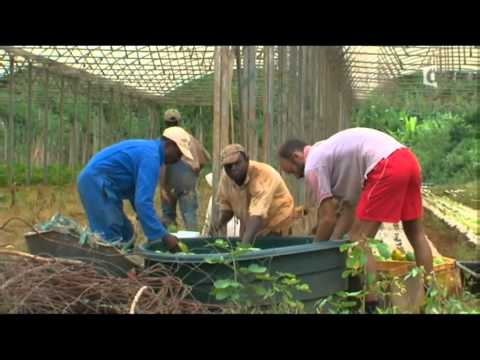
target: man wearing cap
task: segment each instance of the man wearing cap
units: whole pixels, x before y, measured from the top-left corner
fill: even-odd
[[[210,159],[210,155],[196,138],[189,134],[191,138],[190,145],[190,151],[192,154],[192,158],[182,157],[181,161],[171,164],[167,164],[162,172],[160,188],[161,187],[162,210],[164,217],[164,221],[167,225],[176,224],[177,212],[176,214],[177,201],[179,204],[181,213],[187,230],[198,231],[197,211],[198,207],[197,190],[198,177],[201,170]],[[181,115],[177,109],[170,109],[165,112],[164,118],[166,127],[177,127],[180,125]]]
[[[133,227],[123,211],[123,200],[129,200],[138,217],[148,241],[163,240],[169,250],[177,251],[177,238],[167,232],[156,213],[154,205],[154,197],[160,174],[160,169],[163,164],[172,164],[179,161],[182,156],[191,159],[192,155],[190,151],[190,135],[180,127],[172,127],[165,130],[160,140],[126,140],[110,146],[97,153],[89,162],[79,175],[77,185],[82,204],[87,214],[91,231],[98,234],[107,242],[114,246],[124,247],[133,247],[135,236]]]
[[[267,164],[249,160],[244,148],[238,144],[232,144],[225,147],[221,154],[221,160],[224,170],[221,175],[217,196],[220,213],[218,222],[212,225],[210,231],[212,235],[225,226],[234,215],[241,220],[241,235],[243,243],[252,243],[256,236],[275,234],[280,236],[287,235],[295,218],[294,200],[281,176],[274,168]]]

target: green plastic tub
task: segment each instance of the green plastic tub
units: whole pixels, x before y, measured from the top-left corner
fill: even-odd
[[[345,254],[340,252],[339,246],[345,241],[333,241],[313,242],[313,237],[265,237],[256,239],[254,247],[262,250],[247,253],[238,257],[237,262],[239,266],[247,266],[254,263],[267,267],[272,274],[276,271],[291,273],[310,286],[311,292],[307,293],[296,293],[295,296],[305,304],[307,310],[313,310],[313,304],[322,298],[339,291],[347,289],[347,280],[342,278],[341,274],[345,269]],[[144,257],[146,268],[158,263],[167,267],[186,283],[192,287],[192,296],[199,301],[210,303],[216,303],[215,298],[211,293],[214,281],[223,278],[229,278],[233,276],[232,270],[222,264],[208,264],[207,259],[217,258],[221,255],[228,257],[227,253],[222,253],[205,245],[213,243],[216,238],[202,237],[191,239],[182,239],[194,255],[158,254],[155,250],[166,251],[162,241],[149,243],[140,247],[139,255]],[[228,238],[233,243],[238,242],[238,238]]]

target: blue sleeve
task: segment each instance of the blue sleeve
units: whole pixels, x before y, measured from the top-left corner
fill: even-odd
[[[149,241],[158,240],[164,237],[167,233],[167,231],[161,222],[156,212],[154,205],[154,197],[160,173],[160,163],[158,158],[153,158],[147,157],[142,160],[137,170],[134,206],[146,237]]]

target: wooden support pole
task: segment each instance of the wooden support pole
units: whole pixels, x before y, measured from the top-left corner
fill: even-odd
[[[213,108],[214,112],[213,121],[213,145],[212,158],[213,180],[214,200],[212,206],[212,220],[215,222],[218,218],[217,193],[220,174],[221,172],[220,155],[221,117],[221,102],[222,98],[221,89],[221,69],[222,61],[221,46],[215,47],[214,60],[214,89]]]
[[[59,116],[59,162],[58,160],[59,165],[63,165],[64,163],[64,130],[65,132],[64,125],[64,96],[65,80],[63,75],[61,75],[60,84],[60,93]]]
[[[103,112],[104,95],[103,86],[100,86],[99,93],[99,99],[98,120],[98,139],[97,141],[98,145],[96,149],[96,153],[97,152],[103,148],[104,144],[104,110]]]
[[[314,83],[313,98],[313,111],[312,122],[313,120],[312,127],[312,143],[313,143],[319,140],[318,137],[319,121],[320,123],[319,89],[320,82],[319,75],[319,65],[320,47],[314,47],[312,70],[313,70],[312,77]]]
[[[75,78],[73,86],[73,111],[74,115],[73,122],[73,139],[72,145],[73,143],[72,152],[72,170],[76,170],[78,163],[78,150],[79,146],[78,111],[78,96],[79,78]]]
[[[321,114],[322,118],[320,132],[321,138],[324,139],[327,134],[327,78],[327,74],[326,67],[327,63],[326,54],[326,48],[323,48],[321,60],[321,64],[320,68],[321,72]]]
[[[91,113],[91,84],[89,80],[87,83],[87,95],[86,93],[87,98],[86,121],[86,129],[84,143],[84,150],[83,154],[82,165],[85,165],[88,161],[91,155],[92,141],[92,136]]]
[[[108,143],[108,145],[110,145],[116,142],[118,129],[116,127],[116,120],[115,107],[115,103],[114,105],[115,99],[114,89],[112,86],[110,89],[110,117],[108,123],[109,123],[109,127],[110,139]],[[147,126],[147,130],[148,132],[148,128]],[[148,138],[148,133],[147,136]]]
[[[148,124],[147,137],[149,140],[152,136],[153,128],[152,114],[151,107],[150,108],[149,104],[146,104],[147,113],[148,119]]]
[[[299,46],[298,69],[298,75],[297,79],[298,83],[298,110],[297,114],[298,118],[298,137],[303,140],[305,140],[305,58],[306,58],[305,54],[306,46]]]
[[[288,112],[287,127],[287,133],[289,137],[294,138],[292,137],[298,138],[298,135],[294,127],[294,122],[298,121],[297,116],[295,109],[295,102],[297,96],[296,89],[296,81],[297,73],[296,75],[297,67],[297,46],[289,46],[289,67],[288,96],[288,107],[287,114]]]
[[[200,106],[199,109],[199,131],[198,138],[200,142],[200,143],[204,144],[204,127],[202,115],[202,106]]]
[[[280,125],[280,142],[283,143],[288,138],[287,133],[288,109],[288,59],[287,46],[281,46],[279,49],[280,73],[281,81],[281,92],[280,96],[281,100],[281,111],[280,118],[281,116]]]
[[[229,112],[230,100],[229,98],[231,94],[230,89],[233,70],[233,54],[229,48],[223,47],[216,47],[214,61],[215,66],[214,79],[214,113],[213,136],[213,187],[214,191],[218,190],[218,184],[221,172],[220,153],[223,147],[228,144]],[[216,192],[214,198],[212,217],[213,221],[217,221],[218,217],[217,196]]]
[[[289,46],[288,75],[288,108],[287,112],[288,116],[287,121],[287,127],[286,131],[289,138],[299,138],[298,129],[298,110],[297,106],[298,94],[298,76],[297,72],[298,66],[298,46]],[[298,182],[290,178],[290,189],[296,203],[298,203]]]
[[[128,117],[128,137],[130,138],[134,138],[133,134],[132,133],[132,97],[130,94],[128,97],[127,111]]]
[[[221,148],[222,148],[230,143],[229,138],[230,117],[231,115],[230,109],[231,103],[231,87],[233,72],[233,54],[229,47],[222,47],[222,70],[221,77],[222,75],[221,90],[222,95],[221,108]]]
[[[274,58],[274,50],[272,46],[264,46],[264,60],[265,82],[264,111],[264,123],[263,146],[263,161],[267,163],[271,163],[272,141],[272,133],[271,133],[273,122],[273,94]]]
[[[239,143],[246,144],[245,121],[245,109],[244,102],[245,98],[244,93],[244,83],[242,78],[241,57],[241,49],[240,45],[235,47],[236,67],[237,78],[238,94],[238,98],[239,120]]]
[[[121,89],[122,88],[117,88],[118,92],[117,99],[118,100],[115,108],[117,132],[117,137],[116,142],[121,141],[125,139],[124,125],[124,105],[123,103],[124,95]]]
[[[244,136],[243,141],[243,145],[248,153],[250,150],[250,144],[249,117],[248,111],[249,105],[249,98],[248,91],[249,93],[248,80],[248,65],[249,61],[248,54],[249,53],[248,46],[243,46],[243,62],[242,77],[241,86],[242,110],[241,114],[242,120],[242,127]]]
[[[15,106],[15,60],[14,56],[10,56],[10,62],[9,73],[10,77],[9,86],[9,115],[8,120],[7,153],[7,169],[8,185],[12,186],[15,179],[14,159],[14,155],[15,149],[14,150],[15,116],[16,111]]]
[[[161,114],[161,110],[157,104],[154,104],[153,109],[154,123],[154,127],[153,138],[156,139],[161,135],[160,130],[160,124]]]
[[[313,101],[313,97],[315,90],[314,74],[313,70],[314,66],[314,55],[315,47],[309,45],[307,53],[308,55],[307,59],[306,86],[307,87],[306,94],[306,115],[305,115],[307,123],[306,138],[310,144],[314,141],[313,135],[313,126],[314,122],[313,117],[314,106]]]
[[[27,174],[26,181],[29,186],[31,184],[32,174],[32,160],[31,156],[32,150],[33,128],[32,110],[33,104],[32,105],[33,100],[32,89],[33,85],[32,68],[32,64],[30,60],[28,64],[27,93],[27,115],[26,120],[27,154]]]
[[[248,125],[249,133],[248,137],[250,142],[249,151],[250,158],[254,160],[258,160],[258,156],[257,152],[258,148],[257,122],[256,113],[256,66],[255,62],[256,56],[256,46],[248,46],[247,49],[248,65],[247,69],[248,73],[248,107],[247,111],[248,115]]]
[[[48,185],[48,154],[49,140],[48,142],[49,136],[49,107],[50,103],[49,96],[49,76],[50,76],[48,68],[45,69],[44,90],[44,95],[45,99],[44,104],[44,112],[43,145],[43,158],[44,176],[43,181],[44,185]]]

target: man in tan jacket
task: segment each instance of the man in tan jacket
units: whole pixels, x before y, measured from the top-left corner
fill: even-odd
[[[224,170],[221,175],[218,188],[218,203],[220,210],[219,220],[211,226],[210,231],[212,235],[225,226],[233,216],[239,218],[241,223],[240,234],[243,243],[252,243],[255,236],[272,235],[287,236],[293,223],[297,217],[297,212],[294,206],[294,200],[281,176],[274,168],[267,164],[255,161],[249,159],[244,148],[238,144],[232,144],[225,147],[221,154],[221,159]]]

